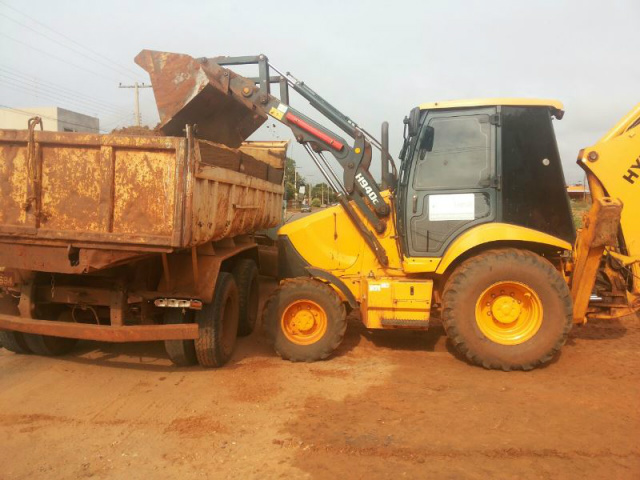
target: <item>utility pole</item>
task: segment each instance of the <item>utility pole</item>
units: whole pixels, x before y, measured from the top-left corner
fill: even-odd
[[[133,88],[135,97],[135,118],[137,126],[141,126],[141,118],[139,106],[139,88],[151,88],[151,85],[147,85],[144,83],[140,84],[136,82],[132,85],[122,85],[122,83],[119,84],[119,88]]]
[[[310,179],[310,177],[312,177],[315,175],[307,175],[307,202],[310,206],[311,204],[311,203],[313,192],[312,194],[313,185]]]

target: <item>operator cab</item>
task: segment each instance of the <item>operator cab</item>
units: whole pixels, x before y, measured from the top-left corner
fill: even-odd
[[[496,222],[527,227],[573,243],[575,234],[561,163],[552,122],[553,118],[561,119],[564,112],[561,102],[550,100],[510,99],[474,100],[426,103],[416,107],[405,121],[405,142],[400,155],[401,162],[398,213],[398,227],[403,239],[403,250],[408,257],[441,257],[451,242],[466,230],[480,224]]]

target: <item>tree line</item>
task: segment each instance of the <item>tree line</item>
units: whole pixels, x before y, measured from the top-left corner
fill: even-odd
[[[305,190],[304,197],[309,199],[309,187],[310,189],[310,201],[313,206],[320,206],[323,198],[325,204],[330,204],[337,201],[335,192],[330,188],[328,184],[324,182],[312,184],[299,171],[296,176],[296,161],[290,158],[286,158],[285,167],[285,199],[293,202],[296,198],[296,184],[299,191],[300,186],[305,185]],[[298,193],[298,201],[302,203],[303,195]]]

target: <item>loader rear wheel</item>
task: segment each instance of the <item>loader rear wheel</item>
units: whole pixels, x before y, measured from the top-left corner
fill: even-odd
[[[251,334],[255,327],[258,314],[259,300],[259,292],[258,269],[256,263],[250,259],[241,259],[236,264],[232,272],[238,288],[239,298],[239,315],[238,336],[247,336]]]
[[[559,351],[565,342],[572,325],[572,302],[569,289],[562,276],[549,261],[530,251],[514,249],[489,250],[467,260],[458,267],[449,278],[444,289],[442,319],[448,336],[459,351],[470,361],[489,369],[516,370],[529,370],[549,362]]]
[[[265,306],[263,318],[270,338],[277,353],[283,358],[294,362],[301,361],[311,362],[327,358],[336,350],[343,340],[347,325],[345,308],[339,296],[331,287],[317,280],[300,278],[284,280],[268,300]]]
[[[238,291],[233,275],[226,272],[220,272],[216,284],[212,302],[204,305],[202,310],[196,312],[196,320],[199,326],[199,337],[194,341],[197,359],[202,367],[221,367],[230,359],[236,342],[239,314]]]
[[[20,354],[27,354],[31,352],[25,341],[23,334],[19,332],[7,331],[0,331],[0,343],[2,347],[12,352]],[[4,314],[13,315],[19,315],[19,311],[16,303],[9,295],[4,297],[0,298],[0,312]]]
[[[193,340],[164,340],[165,350],[170,360],[177,366],[189,366],[197,364],[197,359],[194,342]],[[175,324],[192,323],[194,316],[193,310],[186,310],[179,308],[168,308],[164,314],[164,324]]]
[[[32,352],[39,355],[48,356],[58,356],[67,354],[74,348],[78,341],[77,339],[69,338],[57,337],[35,334],[23,334],[27,345]],[[69,322],[73,322],[71,311],[67,309],[61,313],[58,318],[58,321]]]

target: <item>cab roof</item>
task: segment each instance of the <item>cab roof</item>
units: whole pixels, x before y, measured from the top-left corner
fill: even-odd
[[[561,101],[546,99],[516,98],[484,98],[480,99],[454,100],[435,102],[424,103],[419,105],[420,110],[446,109],[478,107],[493,106],[544,106],[549,107],[556,112],[563,112],[559,114],[560,118],[564,112],[564,107]]]

